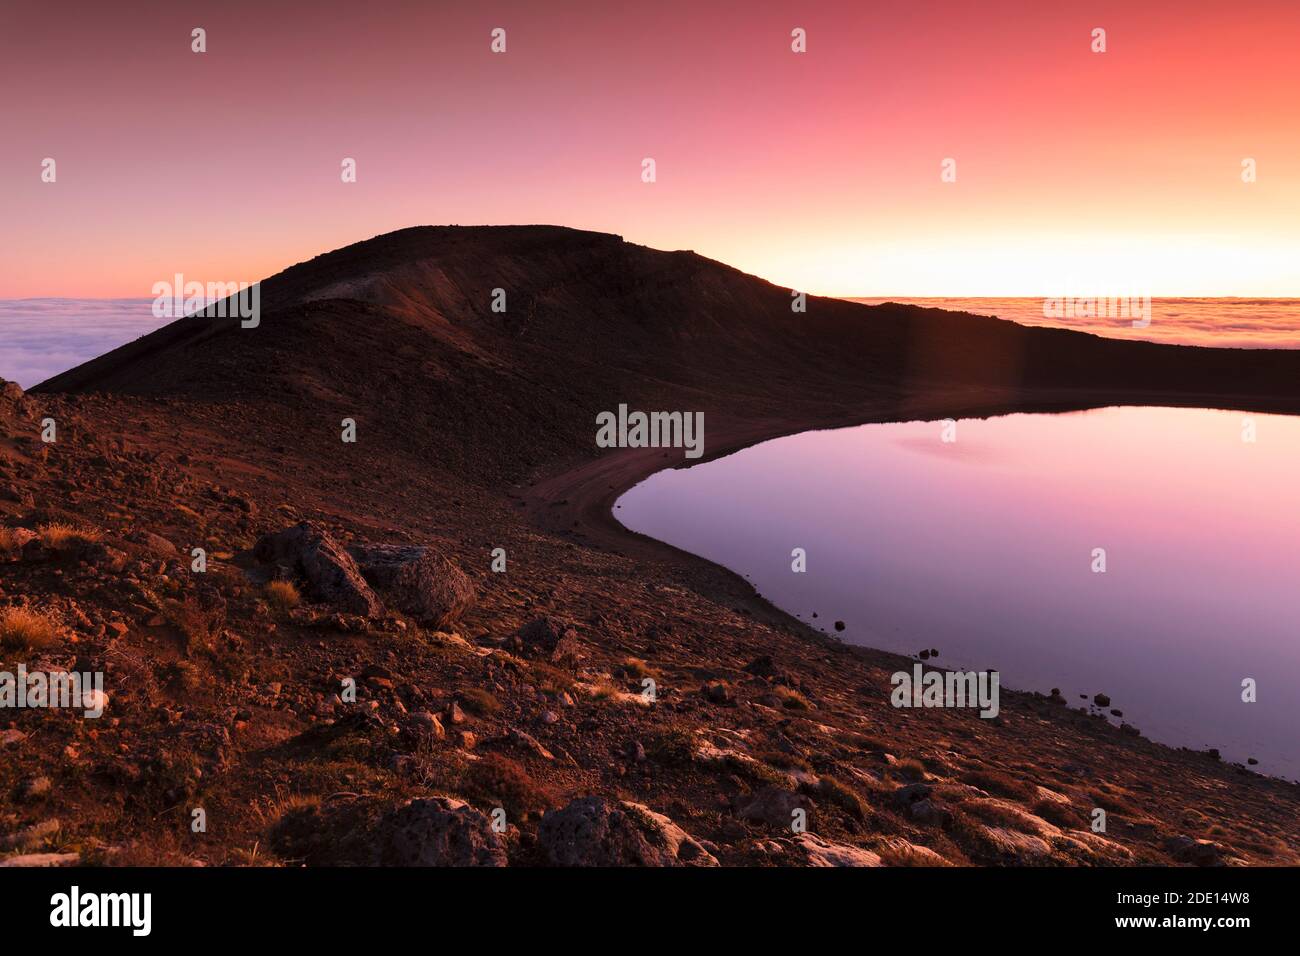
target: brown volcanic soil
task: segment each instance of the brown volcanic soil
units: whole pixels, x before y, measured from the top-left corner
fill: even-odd
[[[609,513],[614,498],[642,476],[681,460],[658,450],[597,451],[593,445],[595,413],[618,406],[705,411],[708,455],[805,428],[883,420],[1141,402],[1300,411],[1300,353],[1194,349],[1120,342],[933,310],[810,299],[807,315],[791,313],[789,292],[692,254],[655,252],[610,236],[546,227],[408,229],[314,259],[264,282],[261,327],[203,318],[186,319],[0,404],[0,520],[11,529],[66,522],[96,531],[100,541],[30,544],[0,555],[0,607],[31,606],[57,625],[47,647],[0,646],[0,669],[104,669],[110,707],[99,722],[54,710],[0,711],[0,856],[62,851],[88,862],[355,863],[413,861],[393,811],[414,796],[452,795],[511,824],[493,861],[696,862],[799,865],[836,856],[895,864],[1298,863],[1300,788],[1197,753],[1165,748],[1040,695],[1003,692],[1001,717],[983,721],[972,711],[892,709],[889,675],[910,660],[838,643],[770,607],[733,573],[621,529]],[[271,606],[253,544],[304,519],[346,542],[432,545],[473,578],[479,598],[459,621],[439,632],[396,610],[369,622],[318,602],[288,612]],[[589,794],[636,802],[673,822],[640,824],[649,843],[611,839],[570,852],[540,815]],[[513,636],[543,615],[575,630],[553,655]],[[484,817],[466,809],[449,814],[476,847],[494,844]],[[795,835],[786,823],[792,807],[808,809],[812,837]],[[422,862],[463,862],[435,840]],[[58,443],[39,443],[39,418],[59,422]],[[1087,831],[1093,807],[1109,812],[1105,837]],[[338,441],[342,417],[357,420],[357,444]],[[357,703],[335,700],[344,678],[357,680]],[[190,571],[192,547],[207,549],[207,574]],[[489,571],[495,547],[507,549],[508,571]],[[507,290],[507,313],[490,312],[495,287]],[[659,694],[649,707],[638,698],[647,675]],[[206,811],[207,832],[191,832],[196,807]]]

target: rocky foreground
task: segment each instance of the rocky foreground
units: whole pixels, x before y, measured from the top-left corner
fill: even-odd
[[[555,345],[529,337],[548,322],[548,297],[572,298],[579,271],[568,260],[521,298],[516,326],[454,312],[454,302],[476,298],[454,261],[426,270],[419,299],[375,278],[374,247],[364,244],[325,279],[289,270],[267,297],[282,301],[264,323],[277,348],[253,353],[233,331],[167,336],[30,394],[5,384],[0,415],[0,671],[103,671],[108,704],[98,720],[68,710],[0,710],[0,865],[1095,865],[1128,864],[1273,865],[1300,863],[1300,787],[1198,753],[1159,746],[1049,695],[1003,693],[1001,714],[891,708],[889,675],[912,660],[843,645],[778,613],[720,569],[616,530],[605,505],[634,476],[665,464],[661,457],[579,448],[607,392],[576,354],[563,368],[523,360]],[[715,417],[721,448],[803,423],[895,414],[930,400],[900,379],[859,384],[853,410],[816,395],[799,402],[754,378],[749,396],[639,377],[624,369],[631,397],[687,390]],[[944,408],[1033,404],[1048,396],[958,375]],[[412,362],[362,383],[353,369],[374,335],[373,364]],[[692,263],[689,290],[741,282]],[[359,441],[339,443],[339,414],[361,408]],[[349,268],[370,277],[368,290],[336,298]],[[530,258],[513,247],[482,285]],[[418,369],[440,402],[412,399]],[[1245,404],[1291,402],[1276,389]],[[336,368],[307,357],[312,338]],[[546,442],[535,435],[537,420],[557,422]],[[1096,808],[1107,812],[1104,833],[1089,826]],[[57,440],[41,441],[45,419],[57,423]],[[851,390],[852,363],[834,371]],[[363,344],[337,332],[346,320]]]

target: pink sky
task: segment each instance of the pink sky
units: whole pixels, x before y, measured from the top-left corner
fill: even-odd
[[[327,250],[410,224],[543,222],[609,231],[657,248],[691,248],[793,288],[838,295],[1050,295],[1091,290],[1165,295],[1300,295],[1300,6],[1297,2],[1079,2],[749,3],[658,0],[655,4],[563,3],[139,2],[129,14],[108,3],[6,2],[0,41],[0,222],[5,234],[0,296],[150,296],[152,284],[181,272],[200,281],[254,280]],[[489,30],[507,29],[508,53],[491,54]],[[208,53],[190,52],[190,30],[207,29]],[[342,158],[358,160],[358,183],[340,182]],[[790,30],[807,29],[808,53],[791,53]],[[640,182],[642,157],[657,160],[658,182]],[[1090,52],[1092,28],[1107,29],[1108,52]],[[43,158],[56,158],[58,182],[40,182]],[[957,183],[939,181],[944,157],[957,160]],[[1258,182],[1241,182],[1242,158],[1257,160]]]

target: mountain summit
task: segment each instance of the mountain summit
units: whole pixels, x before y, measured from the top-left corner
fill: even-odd
[[[1271,407],[1286,402],[1300,371],[1300,353],[1189,348],[1110,340],[1075,332],[1022,326],[986,317],[899,305],[870,306],[809,296],[804,311],[796,311],[794,292],[688,251],[656,251],[613,235],[551,226],[463,227],[406,228],[313,258],[263,281],[261,324],[243,329],[237,320],[190,316],[47,381],[37,391],[108,392],[294,407],[370,421],[414,441],[434,435],[453,458],[465,435],[488,431],[500,465],[531,463],[591,449],[595,415],[625,402],[634,407],[703,411],[726,418],[796,417],[806,421],[849,421],[864,402],[906,405],[917,392],[971,391],[971,405],[1012,407],[1047,400],[1084,404],[1125,400]]]

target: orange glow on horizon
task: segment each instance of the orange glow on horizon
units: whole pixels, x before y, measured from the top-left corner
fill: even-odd
[[[343,3],[313,4],[311,16],[239,1],[203,13],[210,52],[189,52],[193,14],[159,1],[129,23],[97,4],[66,20],[23,0],[0,41],[0,66],[9,80],[0,163],[0,200],[8,242],[0,270],[0,297],[147,297],[154,282],[179,272],[208,281],[256,280],[325,251],[409,225],[547,223],[607,231],[658,249],[688,248],[791,288],[837,296],[1032,296],[1133,289],[1154,296],[1300,296],[1300,124],[1293,122],[1300,83],[1300,5],[1279,0],[1135,5],[1123,1],[1051,4],[938,2],[885,11],[841,1],[776,12],[739,2],[658,4],[652,14],[586,3],[546,12],[506,2],[486,12],[397,4],[391,17]],[[510,32],[506,55],[489,52],[489,31],[499,23]],[[357,158],[358,183],[340,183],[342,158]],[[790,29],[807,29],[808,53],[790,52]],[[39,181],[44,156],[58,160],[57,183]],[[1107,29],[1107,53],[1090,52],[1090,30]],[[641,159],[657,161],[658,182],[640,182]],[[940,162],[956,159],[957,182],[940,182]],[[1242,183],[1241,162],[1256,160],[1258,181]]]

